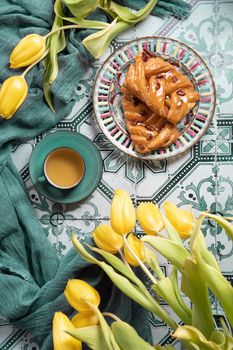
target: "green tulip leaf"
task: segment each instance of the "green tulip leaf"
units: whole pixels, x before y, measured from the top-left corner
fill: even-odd
[[[144,19],[148,16],[155,6],[158,0],[150,0],[145,6],[138,11],[134,12],[133,12],[128,8],[124,6],[122,6],[118,4],[113,1],[106,2],[102,2],[102,6],[101,7],[103,10],[110,11],[110,14],[114,14],[116,16],[121,20],[130,24],[133,25]]]
[[[119,5],[112,1],[104,1],[100,1],[98,6],[103,10],[109,14],[114,20],[107,27],[96,33],[90,35],[86,38],[82,42],[88,51],[92,54],[94,58],[99,58],[106,50],[113,39],[121,32],[129,28],[133,25],[146,18],[150,13],[153,9],[157,2],[157,0],[151,0],[141,9],[135,13],[134,13],[127,8],[123,6]]]
[[[100,262],[96,259],[84,249],[83,245],[81,244],[76,235],[76,234],[73,233],[71,237],[72,242],[74,246],[81,256],[87,261],[92,263],[97,264]]]
[[[233,241],[233,227],[232,223],[231,223],[225,219],[221,216],[216,215],[208,213],[203,213],[203,215],[208,217],[212,219],[220,226],[224,229],[229,238]]]
[[[227,334],[226,337],[226,341],[223,348],[225,350],[233,350],[233,337],[229,334]]]
[[[196,261],[193,257],[188,257],[185,261],[184,267],[182,273],[181,288],[182,292],[186,294],[192,302],[192,325],[197,328],[203,333],[205,337],[209,339],[214,330],[214,321],[211,308],[208,290],[208,287],[202,273],[202,271]]]
[[[145,257],[147,265],[152,269],[154,273],[156,273],[159,279],[163,279],[165,276],[163,272],[158,263],[156,253],[150,249],[148,247],[144,246]]]
[[[160,297],[162,297],[169,305],[172,309],[183,322],[187,324],[191,324],[191,313],[187,314],[183,307],[182,306],[179,302],[174,291],[172,283],[168,277],[163,278],[165,279],[160,280],[157,284],[152,286],[152,287]]]
[[[110,4],[111,0],[110,1],[108,0],[98,0],[98,7],[101,9],[111,17],[114,19],[117,17],[116,13],[110,10],[109,6],[109,2]]]
[[[144,287],[144,285],[140,280],[134,273],[133,271],[126,266],[124,262],[120,259],[114,255],[103,250],[95,247],[89,246],[91,245],[86,244],[90,250],[91,250],[99,254],[103,257],[104,257],[107,262],[111,264],[110,265],[135,284],[140,287]]]
[[[149,245],[161,254],[171,262],[177,269],[181,271],[183,268],[185,261],[186,258],[190,256],[189,252],[182,246],[178,243],[174,241],[165,238],[148,236],[149,235],[142,237],[141,240]]]
[[[88,16],[91,12],[94,12],[97,7],[97,1],[95,0],[62,0],[63,4],[67,7],[74,16],[78,18],[84,18]]]
[[[100,326],[90,326],[88,327],[83,328],[79,328],[72,330],[66,331],[68,334],[77,339],[81,341],[86,343],[92,350],[109,350],[104,337],[103,334],[102,330]]]
[[[190,248],[192,253],[196,260],[200,270],[202,274],[202,277],[208,287],[212,290],[213,294],[217,297],[224,310],[227,317],[232,327],[233,327],[233,310],[232,306],[233,296],[233,288],[229,282],[225,278],[222,274],[216,260],[212,254],[208,250],[205,245],[204,238],[200,230],[200,227],[203,220],[202,214],[197,221],[197,225],[193,233],[192,238],[190,242]]]
[[[122,321],[112,322],[111,328],[117,342],[122,350],[154,350],[153,346],[152,346],[141,338],[137,333],[133,327],[126,323]]]
[[[232,334],[224,319],[222,318],[224,317],[220,317],[220,323],[222,327],[225,338],[225,343],[223,347],[223,350],[233,350],[233,339]]]
[[[53,34],[47,38],[46,46],[49,50],[49,53],[44,61],[45,73],[44,78],[43,89],[45,98],[48,105],[53,112],[55,112],[53,107],[51,89],[51,85],[56,79],[58,74],[59,68],[58,63],[58,59],[57,55],[65,48],[66,44],[65,35],[63,30]],[[54,22],[51,30],[55,30],[63,25],[63,20],[57,16],[55,16]],[[57,7],[60,5],[60,0],[56,0]]]
[[[200,331],[196,328],[191,326],[185,326],[187,325],[179,327],[178,327],[173,336],[174,337],[184,341],[187,341],[198,346],[201,350],[221,350],[221,347],[215,343],[211,341],[208,341]]]
[[[190,319],[191,317],[191,310],[185,303],[180,293],[179,285],[178,284],[178,279],[177,270],[173,265],[172,273],[171,271],[170,278],[173,288],[176,298],[180,305],[184,310]]]
[[[208,249],[205,242],[205,239],[201,231],[201,228],[204,217],[202,214],[197,220],[193,229],[189,245],[191,251],[194,256],[201,256],[204,261],[209,265],[216,269],[218,271],[220,271],[220,268],[214,256]]]
[[[53,84],[53,83],[56,79],[59,71],[58,60],[58,53],[64,49],[66,45],[65,34],[64,36],[64,31],[61,31],[61,32],[53,34],[50,39],[49,53],[52,70],[49,81],[49,84]]]
[[[170,327],[174,329],[176,328],[176,324],[170,317],[164,309],[160,306],[158,302],[153,299],[148,292],[143,291],[138,287],[131,283],[128,279],[123,276],[119,274],[110,266],[103,262],[98,264],[105,272],[116,286],[126,295],[135,301],[143,307],[149,311],[155,314],[170,326]]]
[[[44,82],[43,86],[43,90],[45,99],[49,107],[52,111],[54,114],[55,112],[52,100],[52,95],[51,91],[50,86],[49,84],[45,84]]]
[[[48,37],[47,42],[47,46],[49,49],[49,55],[51,66],[51,73],[49,79],[47,83],[51,84],[56,80],[58,73],[59,69],[58,64],[58,56],[57,58],[58,53],[62,51],[66,46],[66,41],[64,31],[65,30],[61,30],[61,31],[53,33],[52,35]],[[52,31],[63,26],[63,20],[57,16],[55,16],[55,17],[51,31]],[[60,0],[56,0],[56,5],[61,7],[61,5]]]
[[[90,303],[87,304],[91,307],[91,308],[94,313],[95,311],[97,318],[98,316],[100,326],[106,343],[108,347],[108,350],[121,350],[118,345],[115,339],[111,329],[105,319],[102,314],[96,306]]]
[[[224,346],[226,342],[226,338],[225,334],[221,331],[216,331],[218,330],[214,331],[211,335],[210,340],[220,346],[224,348]]]
[[[233,288],[230,283],[226,280],[222,273],[218,271],[212,267],[208,265],[202,260],[198,260],[198,264],[199,264],[202,271],[203,277],[207,284],[219,301],[232,327],[233,327],[233,309],[232,305],[233,297]]]
[[[92,34],[85,38],[82,42],[88,51],[92,54],[94,58],[99,58],[106,50],[111,42],[118,34],[124,30],[129,28],[131,26],[127,23],[122,21],[118,21],[118,18],[116,18],[105,28],[97,32]]]
[[[100,21],[87,20],[82,18],[70,17],[66,17],[63,10],[60,0],[58,1],[56,1],[54,7],[54,11],[57,17],[61,18],[62,20],[76,24],[80,27],[78,28],[95,29],[102,29],[108,27],[108,23]]]

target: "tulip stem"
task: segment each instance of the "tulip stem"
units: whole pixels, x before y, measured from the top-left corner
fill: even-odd
[[[26,77],[24,76],[37,64],[49,53],[49,50],[47,50],[41,57],[32,64],[26,68],[24,72],[22,73],[22,77]]]
[[[233,221],[233,217],[223,217],[225,216],[221,217],[229,221]]]
[[[61,32],[59,31],[66,29],[71,29],[80,28],[80,25],[66,25],[68,26],[63,26],[55,29],[46,34],[44,37],[46,39],[53,34],[57,32]]]
[[[214,219],[214,217],[219,217],[219,215],[213,214],[212,214],[208,211],[204,212],[200,212],[202,213],[200,214],[208,217]],[[222,218],[229,221],[233,221],[233,216],[231,217],[220,216],[222,217]]]
[[[130,266],[126,260],[124,255],[121,249],[118,250],[118,251],[122,259],[125,264],[129,269],[132,273],[133,272]]]
[[[157,280],[154,277],[150,272],[146,266],[141,260],[134,252],[131,248],[127,241],[126,235],[123,235],[123,239],[126,246],[130,253],[135,259],[138,263],[141,268],[144,272],[149,278],[152,282],[153,284],[157,284]]]
[[[68,25],[57,28],[51,31],[44,36],[45,40],[50,36],[54,34],[55,33],[60,32],[62,30],[73,29],[77,29],[86,28],[91,29],[92,27],[91,25],[86,26],[88,25],[78,24],[74,24],[72,25]],[[93,29],[104,29],[106,27],[106,23],[102,21],[103,25],[98,25],[98,27],[95,25],[94,24]]]
[[[116,321],[121,321],[121,319],[114,314],[109,312],[103,312],[102,315],[105,316],[110,317]]]

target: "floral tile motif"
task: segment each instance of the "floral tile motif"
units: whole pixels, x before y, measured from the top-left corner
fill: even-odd
[[[91,238],[92,234],[96,227],[103,223],[108,223],[108,220],[92,219],[93,220],[83,219],[76,219],[70,220],[66,219],[60,214],[54,215],[51,219],[51,216],[48,220],[46,214],[41,217],[40,221],[45,230],[46,234],[48,238],[60,258],[68,252],[72,246],[71,238],[72,232],[78,235],[80,242],[85,241]]]
[[[231,103],[233,96],[233,41],[232,37],[233,33],[233,21],[231,16],[229,16],[229,13],[232,13],[233,7],[232,1],[226,0],[217,1],[217,25],[216,29],[217,39],[216,69],[217,83],[217,93],[219,102],[218,106],[218,110],[220,114],[220,119],[223,113],[224,114],[223,118],[230,117],[232,114]]]
[[[233,59],[233,21],[232,16],[229,15],[232,14],[233,5],[231,0],[220,0],[216,1],[216,6],[217,24],[216,28],[218,52],[219,56],[217,57],[222,60],[227,60],[232,61]]]
[[[193,6],[192,11],[192,15],[178,25],[174,26],[169,34],[173,37],[184,42],[198,52],[201,56],[206,62],[213,74],[214,73],[215,67],[215,61],[214,57],[216,53],[216,4],[215,0],[205,1],[196,0],[191,2]]]
[[[218,101],[218,105],[217,112],[221,115],[219,116],[224,115],[224,117],[228,116],[228,117],[232,118],[232,109],[233,87],[233,58],[231,59],[227,59],[217,62],[216,75],[216,85]],[[233,9],[233,4],[232,6],[232,11]]]
[[[216,207],[215,211],[220,215],[226,217],[233,217],[233,179],[231,175],[233,170],[233,162],[219,162],[216,169],[217,173],[217,198]],[[216,242],[215,253],[220,263],[222,270],[227,273],[233,273],[232,261],[233,249],[233,244],[232,242],[221,228],[218,226],[216,230]]]

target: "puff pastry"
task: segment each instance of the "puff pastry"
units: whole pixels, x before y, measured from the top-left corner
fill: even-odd
[[[126,126],[131,138],[134,143],[136,151],[142,154],[150,152],[155,149],[168,146],[174,142],[179,136],[179,132],[176,126],[169,122],[164,118],[157,115],[142,102],[138,98],[133,96],[129,92],[126,88],[122,88],[123,95],[122,104],[126,120]]]
[[[201,96],[195,91],[192,83],[187,76],[185,76],[173,65],[159,57],[155,57],[151,52],[144,50],[135,57],[135,61],[129,68],[122,88],[123,96],[123,100],[122,104],[126,120],[126,125],[128,130],[135,145],[135,149],[140,153],[146,153],[159,148],[168,146],[176,140],[179,136],[179,131],[175,125],[181,121],[192,109]]]
[[[180,72],[171,64],[158,57],[145,56],[145,51],[135,56],[135,63],[131,64],[127,73],[124,85],[133,95],[138,97],[142,101],[154,112],[174,124],[176,124],[194,107],[195,103],[199,100],[200,96],[195,90],[190,80]]]

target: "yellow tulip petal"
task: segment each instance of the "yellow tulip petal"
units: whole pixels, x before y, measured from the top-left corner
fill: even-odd
[[[0,116],[7,119],[10,119],[16,111],[17,111],[24,101],[26,97],[28,92],[28,88],[27,83],[24,77],[20,76],[13,76],[4,81],[4,82],[1,87],[0,92]]]
[[[46,41],[44,37],[37,34],[31,34],[26,36],[16,45],[16,46],[13,50],[10,56],[10,67],[13,68],[18,68],[27,66],[33,63],[41,57],[42,57],[45,52],[46,48]]]
[[[90,326],[97,325],[99,321],[98,318],[95,313],[91,312],[80,312],[82,313],[77,313],[72,319],[71,321],[73,325],[77,328],[87,327]]]
[[[140,239],[138,239],[133,233],[129,234],[127,238],[127,242],[130,247],[132,250],[143,263],[145,261],[145,257],[144,248],[143,244]],[[130,265],[135,266],[139,266],[139,264],[135,258],[133,256],[125,245],[124,248],[124,255],[126,260]]]
[[[99,225],[94,231],[93,234],[93,238],[97,246],[98,247],[110,253],[115,254],[122,248],[123,244],[123,238],[113,230],[111,226],[106,224],[101,224],[103,225]]]
[[[127,234],[132,231],[134,227],[136,222],[136,218],[135,211],[133,204],[129,195],[126,191],[119,189],[120,190],[116,190],[113,199],[112,203],[110,216],[111,224],[112,227],[115,232],[122,235]]]
[[[80,312],[91,311],[90,306],[86,303],[88,302],[96,306],[99,306],[100,302],[100,296],[96,289],[86,282],[82,280],[76,279],[72,279],[74,280],[69,280],[65,289],[64,293],[67,300],[71,306],[75,309]]]
[[[189,238],[191,234],[193,226],[194,220],[192,213],[189,211],[184,210],[177,207],[171,202],[167,201],[163,205],[165,212],[167,218],[176,230],[181,238],[184,239]]]
[[[150,235],[155,235],[159,232],[164,228],[164,223],[159,209],[155,204],[151,203],[140,203],[136,210],[137,219],[138,219],[140,225],[144,231],[146,233]]]
[[[82,350],[82,345],[81,341],[78,340],[66,333],[66,331],[75,329],[75,327],[71,322],[67,316],[61,312],[56,312],[53,319],[53,349],[56,350]]]

